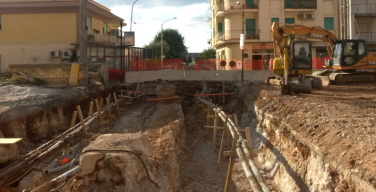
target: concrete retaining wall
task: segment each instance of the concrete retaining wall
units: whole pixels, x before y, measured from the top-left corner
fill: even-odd
[[[226,71],[204,70],[199,71],[189,70],[159,70],[157,71],[134,71],[126,72],[125,78],[125,82],[130,83],[140,81],[151,81],[159,79],[172,81],[179,80],[196,81],[200,81],[204,79],[206,80],[219,81],[241,81],[241,71]],[[265,81],[268,77],[273,75],[272,71],[266,70],[256,70],[252,71],[244,71],[244,81]]]

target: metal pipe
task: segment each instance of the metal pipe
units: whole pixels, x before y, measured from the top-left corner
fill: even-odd
[[[70,178],[74,175],[78,173],[80,171],[80,167],[78,166],[76,166],[76,167],[59,176],[55,178],[49,182],[44,183],[43,185],[39,186],[31,191],[32,192],[40,192],[51,191],[55,191],[54,188],[60,183],[65,181]]]
[[[258,192],[270,192],[270,190],[266,184],[266,183],[261,175],[252,158],[248,149],[246,141],[242,136],[233,121],[229,118],[228,117],[227,124],[227,125],[232,136],[234,139],[234,135],[237,134],[239,139],[240,144],[236,149],[236,151],[239,157],[239,159],[242,163],[242,166],[248,180],[253,190],[253,191]],[[218,112],[218,115],[222,120],[224,123],[226,120],[226,113],[212,103],[200,98],[198,98],[198,100],[210,106],[213,110],[213,111]],[[245,162],[247,158],[248,162]]]
[[[46,159],[47,155],[57,149],[64,146],[66,143],[65,141],[72,137],[76,134],[79,133],[82,128],[79,122],[78,124],[61,134],[57,137],[53,139],[24,156],[15,162],[0,170],[0,188],[1,188],[9,184],[9,181],[13,178],[10,176],[16,176],[20,175],[18,172],[26,167],[31,164],[36,164]],[[98,111],[92,115],[94,116],[89,117],[84,120],[86,126],[90,124],[98,117]],[[101,114],[105,114],[107,107],[107,105],[101,109]],[[113,102],[110,107],[116,106]],[[119,98],[119,102],[123,101]]]
[[[73,161],[70,162],[61,166],[60,166],[53,168],[44,170],[42,171],[46,174],[50,174],[58,172],[68,168],[72,165]]]

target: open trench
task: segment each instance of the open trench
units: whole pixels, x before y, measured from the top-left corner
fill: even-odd
[[[94,134],[91,138],[75,137],[68,142],[68,146],[56,152],[40,164],[30,173],[20,181],[2,190],[6,192],[27,190],[34,191],[49,191],[54,188],[58,187],[63,191],[182,191],[223,191],[229,161],[227,157],[223,157],[220,167],[217,163],[219,149],[212,150],[212,129],[205,129],[206,122],[204,110],[207,106],[196,100],[193,94],[203,88],[203,82],[141,83],[141,90],[151,97],[158,95],[157,88],[161,85],[169,87],[161,91],[172,92],[168,85],[173,85],[176,90],[171,93],[183,96],[181,100],[153,102],[146,102],[143,97],[139,102],[124,102],[121,106],[126,109],[118,117],[103,128],[95,123],[89,127],[88,131]],[[263,151],[253,156],[262,175],[271,191],[367,191],[372,190],[359,179],[357,184],[345,177],[345,173],[324,159],[319,150],[306,139],[290,128],[286,119],[267,113],[264,105],[259,100],[266,96],[260,96],[260,92],[265,89],[273,89],[258,83],[225,83],[226,92],[236,92],[236,96],[225,96],[226,102],[222,109],[228,114],[237,114],[240,128],[251,127],[252,148]],[[93,150],[84,154],[78,158],[75,165],[80,165],[80,172],[67,180],[46,188],[40,187],[68,170],[47,174],[41,171],[59,166],[60,160],[64,158],[75,159],[81,152]],[[237,192],[252,191],[240,161],[236,159],[229,191]],[[212,94],[222,92],[222,82],[205,82]],[[211,102],[219,105],[223,103],[222,96],[211,97]],[[227,133],[225,147],[228,151],[231,147],[231,136]],[[222,132],[217,132],[216,139],[220,141]],[[134,90],[136,86],[132,84],[129,88]],[[217,125],[223,126],[224,122]]]

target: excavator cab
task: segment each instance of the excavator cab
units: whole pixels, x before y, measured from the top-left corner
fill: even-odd
[[[325,63],[326,66],[343,67],[347,67],[352,66],[356,64],[365,57],[366,57],[367,53],[366,48],[366,44],[364,40],[339,40],[334,43],[332,56],[332,60],[326,60]]]
[[[312,47],[311,42],[305,41],[294,41],[292,44],[292,53],[294,54],[291,54],[293,58],[292,59],[293,62],[292,63],[291,69],[296,70],[312,70],[312,62],[311,53]]]

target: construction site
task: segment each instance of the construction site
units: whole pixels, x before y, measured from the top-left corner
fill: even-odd
[[[278,87],[266,85],[265,82],[177,81],[156,80],[103,87],[97,86],[68,87],[64,89],[9,85],[0,88],[1,97],[1,131],[4,138],[23,138],[14,144],[1,145],[0,190],[5,192],[30,191],[201,191],[376,191],[375,130],[375,121],[376,99],[374,95],[376,85],[371,83],[332,85],[308,94],[281,95]]]

